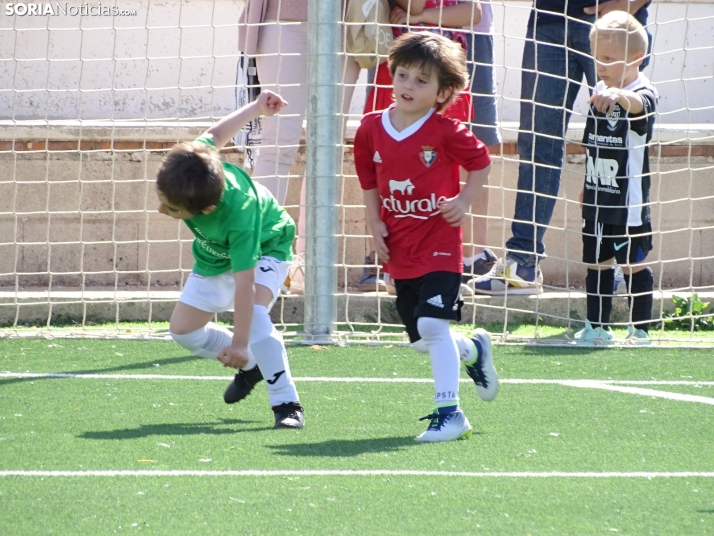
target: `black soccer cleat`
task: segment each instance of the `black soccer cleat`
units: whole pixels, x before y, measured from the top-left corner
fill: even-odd
[[[224,401],[228,404],[232,404],[240,401],[247,397],[258,383],[264,379],[258,365],[252,369],[247,371],[239,370],[232,382],[229,385],[224,393]]]
[[[275,429],[300,429],[304,428],[304,408],[298,403],[294,402],[291,402],[272,407],[275,415]]]

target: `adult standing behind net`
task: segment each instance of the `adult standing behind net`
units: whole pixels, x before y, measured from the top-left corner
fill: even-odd
[[[474,291],[485,294],[537,294],[542,292],[542,274],[537,263],[546,255],[543,240],[546,228],[551,220],[559,188],[564,154],[564,138],[575,100],[584,75],[589,87],[594,87],[596,82],[594,64],[590,51],[589,33],[595,18],[613,10],[629,10],[642,25],[646,27],[648,0],[612,0],[598,3],[594,0],[535,0],[529,19],[522,63],[520,124],[518,136],[519,170],[512,236],[506,243],[507,256],[498,262],[490,273],[474,281]]]
[[[268,188],[281,206],[285,206],[290,175],[300,145],[307,108],[308,90],[308,26],[307,21],[308,13],[307,0],[248,0],[241,21],[248,24],[242,26],[239,36],[239,49],[247,55],[255,57],[261,88],[273,91],[290,103],[289,109],[262,120],[261,142],[253,171],[252,178]],[[297,219],[297,237],[295,245],[295,264],[290,273],[291,293],[302,294],[304,289],[305,220],[302,209],[306,204],[305,185],[301,180],[300,213]],[[342,70],[344,91],[342,97],[342,112],[347,113],[360,68],[353,58],[346,57]]]

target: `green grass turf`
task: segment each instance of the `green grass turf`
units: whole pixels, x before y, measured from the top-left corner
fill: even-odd
[[[20,325],[14,328],[18,333],[32,336],[37,334],[40,329],[60,337],[69,333],[93,335],[97,334],[118,337],[136,337],[140,335],[168,336],[168,322],[136,322],[102,323],[88,322],[84,327],[70,320],[53,322],[50,328],[34,325]],[[506,325],[498,323],[482,326],[490,332],[499,336],[505,334],[508,342],[525,343],[565,343],[568,339],[572,340],[574,333],[583,326],[575,320],[569,328],[561,325],[549,325],[546,318],[536,326],[532,323],[512,322]],[[338,323],[335,330],[343,339],[360,343],[366,341],[375,341],[404,343],[408,340],[402,325],[383,325],[378,328],[377,324]],[[714,345],[714,331],[691,331],[687,329],[675,329],[668,325],[661,329],[661,324],[653,322],[650,329],[650,335],[655,345],[675,347],[685,342],[693,346],[710,347]],[[304,326],[300,324],[277,325],[278,329],[285,334],[285,340],[289,342],[301,342]],[[612,330],[616,343],[621,344],[627,335],[627,328],[615,326]],[[467,323],[453,324],[454,329],[466,333],[472,332],[474,325]],[[218,323],[231,328],[233,319],[222,317]]]
[[[264,383],[242,403],[227,407],[220,396],[232,373],[215,363],[187,355],[172,342],[35,340],[0,340],[0,371],[226,376],[226,381],[44,378],[0,378],[0,470],[403,470],[493,472],[714,471],[714,406],[551,384],[503,384],[498,398],[490,404],[479,401],[471,384],[461,383],[462,406],[474,426],[474,436],[466,441],[421,446],[412,439],[426,427],[416,419],[431,411],[432,386],[428,383],[350,383],[297,381],[308,422],[305,431],[274,431]],[[529,478],[378,475],[302,476],[244,476],[0,477],[0,525],[3,534],[98,534],[136,530],[156,534],[605,534],[714,534],[714,478]],[[495,347],[495,359],[502,378],[714,381],[714,359],[709,351],[668,349],[592,349]],[[288,349],[295,377],[431,378],[429,358],[402,346],[315,349],[297,346]],[[649,389],[712,397],[712,386],[643,386]]]

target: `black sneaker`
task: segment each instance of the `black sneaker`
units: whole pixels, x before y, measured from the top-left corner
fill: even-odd
[[[304,428],[304,408],[298,403],[290,402],[271,407],[275,415],[275,429],[300,429]]]
[[[252,369],[247,371],[239,370],[234,379],[229,385],[224,393],[224,401],[228,404],[232,404],[240,401],[247,397],[256,385],[264,379],[258,365]]]

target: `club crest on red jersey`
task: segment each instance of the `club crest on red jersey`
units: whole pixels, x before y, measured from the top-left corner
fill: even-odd
[[[434,162],[436,160],[437,154],[432,146],[422,146],[423,151],[419,153],[420,158],[422,162],[427,168],[431,166]]]

